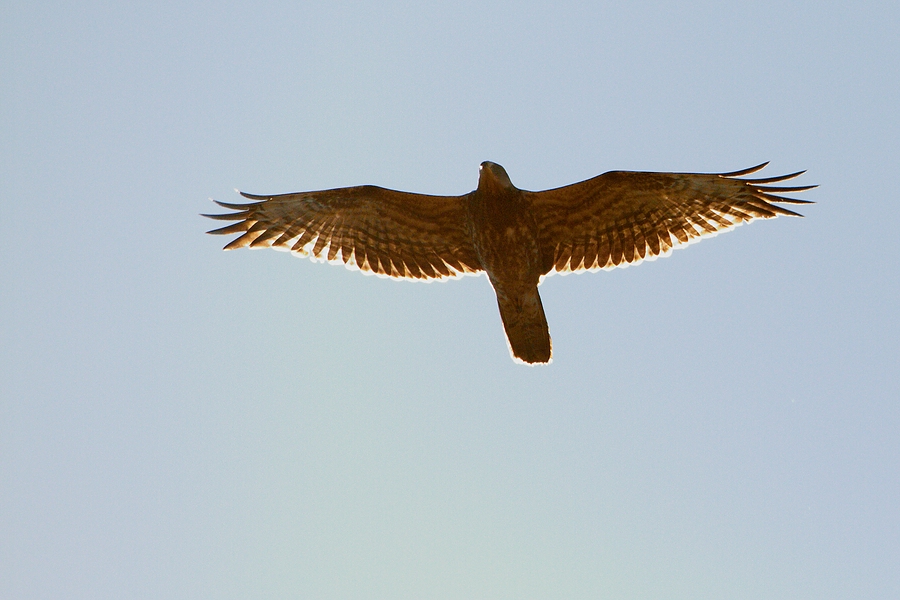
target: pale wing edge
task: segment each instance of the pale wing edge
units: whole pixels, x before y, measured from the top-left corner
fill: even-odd
[[[266,224],[254,218],[257,208],[267,202],[272,196],[260,196],[239,192],[245,197],[259,201],[248,203],[230,203],[213,200],[217,205],[235,212],[220,214],[205,214],[201,216],[217,220],[229,220],[238,222],[206,232],[215,235],[242,234],[224,246],[225,250],[244,248],[270,248],[310,259],[314,262],[325,262],[342,265],[349,269],[384,278],[427,282],[454,279],[469,275],[479,275],[482,271],[466,261],[455,259],[449,261],[434,252],[420,260],[408,253],[405,258],[372,248],[362,249],[348,243],[344,245],[340,236],[334,236],[336,226],[313,222],[305,226],[294,222],[286,224]],[[316,225],[322,230],[317,232],[313,230]]]
[[[745,183],[749,187],[754,201],[742,206],[730,206],[728,211],[707,207],[707,214],[684,217],[682,223],[675,223],[671,230],[667,227],[656,228],[651,231],[637,231],[644,241],[620,252],[599,252],[591,258],[586,258],[592,252],[576,250],[575,244],[565,243],[557,244],[554,250],[553,266],[546,275],[591,272],[627,267],[669,256],[674,251],[756,220],[787,216],[803,217],[804,216],[774,203],[797,204],[813,204],[814,202],[781,196],[772,193],[796,193],[816,188],[817,185],[775,187],[767,184],[782,182],[802,175],[806,171],[799,171],[785,175],[758,179],[739,179],[739,177],[756,172],[767,166],[767,162],[748,169],[728,173],[714,174],[722,178]],[[753,215],[747,208],[753,209]],[[592,245],[597,246],[597,239]]]

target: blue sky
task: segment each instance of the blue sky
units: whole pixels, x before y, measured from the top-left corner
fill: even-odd
[[[0,243],[0,596],[12,598],[885,598],[900,596],[900,373],[899,279],[894,214],[900,147],[900,10],[895,3],[322,3],[81,3],[7,5],[0,28],[0,163],[4,232]],[[224,239],[205,235],[211,198],[236,202],[235,190],[274,193],[366,184],[432,194],[463,194],[474,188],[482,160],[500,162],[520,188],[543,189],[582,180],[611,169],[726,172],[770,160],[769,176],[808,168],[797,184],[818,184],[803,218],[757,222],[635,268],[547,279],[540,288],[554,341],[553,365],[526,368],[510,361],[492,289],[484,277],[429,284],[388,281],[270,251],[220,252]]]

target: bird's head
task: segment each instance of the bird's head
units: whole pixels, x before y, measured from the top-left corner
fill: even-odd
[[[488,161],[486,161],[480,164],[479,173],[479,189],[486,189],[497,188],[509,190],[515,189],[505,169],[501,165]]]

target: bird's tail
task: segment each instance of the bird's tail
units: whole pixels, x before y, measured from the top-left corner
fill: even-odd
[[[515,294],[509,294],[502,290],[496,290],[499,308],[511,353],[514,359],[526,363],[547,363],[551,361],[552,345],[547,322],[537,287]]]

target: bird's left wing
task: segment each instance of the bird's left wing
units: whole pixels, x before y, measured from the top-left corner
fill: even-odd
[[[539,192],[524,192],[533,209],[540,233],[539,238],[545,273],[608,269],[668,255],[673,249],[757,219],[787,215],[802,216],[775,203],[804,204],[809,202],[775,195],[786,192],[800,192],[817,186],[776,187],[771,184],[794,178],[803,172],[762,179],[739,179],[763,168],[765,164],[741,171],[719,174],[628,172],[610,172],[577,184]]]
[[[345,264],[349,267],[393,278],[434,279],[477,273],[480,269],[472,242],[466,228],[465,197],[434,196],[395,191],[375,186],[359,186],[336,189],[269,196],[240,193],[253,202],[237,204],[217,202],[220,206],[236,212],[218,215],[203,215],[213,219],[238,222],[209,232],[213,234],[242,234],[226,245],[224,249],[270,247],[290,251],[298,255]]]

